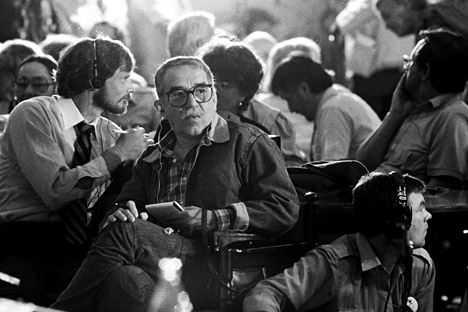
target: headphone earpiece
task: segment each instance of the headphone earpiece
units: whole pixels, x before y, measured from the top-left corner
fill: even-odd
[[[411,225],[412,217],[412,213],[411,208],[407,205],[406,200],[407,202],[406,185],[404,179],[401,173],[393,171],[388,174],[394,179],[397,189],[397,198],[395,199],[395,203],[390,212],[386,221],[386,234],[391,238],[398,239],[403,237],[404,230],[408,230]]]
[[[103,83],[102,79],[98,77],[98,62],[97,57],[98,59],[97,42],[95,38],[93,41],[93,49],[94,53],[93,64],[93,77],[89,80],[89,84],[91,88],[95,90],[99,89],[103,87]]]

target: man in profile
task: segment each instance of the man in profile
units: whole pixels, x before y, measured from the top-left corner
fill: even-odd
[[[276,311],[406,311],[433,312],[435,273],[434,262],[423,248],[431,214],[426,210],[424,196],[425,187],[423,181],[408,175],[401,176],[397,171],[389,174],[374,172],[362,177],[353,190],[353,210],[357,226],[358,233],[345,235],[329,244],[318,247],[309,252],[290,268],[275,276],[262,281],[247,294],[243,306],[243,312]]]
[[[468,176],[468,167],[466,157],[468,153],[468,105],[460,98],[468,78],[468,41],[462,35],[443,29],[421,31],[421,38],[409,56],[404,56],[404,66],[405,70],[393,95],[391,107],[381,126],[361,145],[356,158],[371,171],[375,170],[383,172],[398,171],[404,173],[409,173],[425,182],[428,188],[440,187],[461,188]]]
[[[50,305],[65,288],[85,257],[104,212],[100,213],[98,207],[105,192],[122,164],[136,160],[152,140],[148,140],[142,128],[129,129],[126,134],[119,135],[122,130],[117,125],[100,115],[107,112],[124,113],[134,90],[129,77],[135,64],[132,53],[120,42],[104,37],[96,39],[84,38],[64,51],[58,65],[56,79],[58,95],[33,97],[22,102],[13,109],[0,141],[0,271],[22,280],[19,286],[0,282],[0,297],[24,300],[42,305]],[[37,84],[34,80],[30,80],[25,86]],[[108,206],[102,204],[103,211]]]

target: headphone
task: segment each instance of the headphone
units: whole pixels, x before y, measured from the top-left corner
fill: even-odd
[[[93,49],[94,53],[93,66],[93,78],[90,79],[89,82],[90,87],[95,90],[102,88],[103,84],[103,83],[102,79],[98,77],[98,64],[97,57],[98,59],[97,40],[93,38]]]
[[[407,203],[406,185],[403,177],[401,173],[393,171],[388,174],[394,179],[397,189],[397,198],[395,199],[395,203],[386,219],[385,225],[386,227],[385,233],[391,238],[397,239],[402,238],[405,231],[411,226],[412,216],[412,212],[411,207],[408,206]]]

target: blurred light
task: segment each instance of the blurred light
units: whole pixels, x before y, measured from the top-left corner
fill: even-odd
[[[464,231],[463,229],[463,234],[468,234],[468,230],[466,228]]]
[[[442,297],[441,295],[441,300],[447,302],[449,298],[447,297],[449,296],[444,295]]]

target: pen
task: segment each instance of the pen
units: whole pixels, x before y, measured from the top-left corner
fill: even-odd
[[[180,211],[184,211],[184,209],[178,202],[174,201],[173,204],[174,207]]]
[[[113,130],[115,133],[126,134],[130,133],[129,132],[125,130],[117,129]]]

